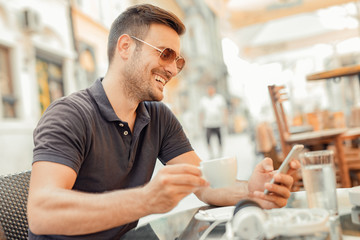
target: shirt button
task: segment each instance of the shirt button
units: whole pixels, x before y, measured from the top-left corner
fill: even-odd
[[[122,127],[125,125],[122,123],[120,123],[119,126]]]
[[[125,136],[128,135],[128,131],[124,131],[124,134]]]

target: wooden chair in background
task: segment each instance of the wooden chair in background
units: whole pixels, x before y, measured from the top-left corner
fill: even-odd
[[[356,127],[354,128],[349,128],[347,132],[344,133],[341,137],[344,144],[344,155],[348,170],[350,175],[351,185],[351,186],[355,186],[360,185],[360,146],[358,141],[360,137],[360,127]]]
[[[349,172],[344,156],[343,139],[341,138],[342,134],[346,132],[347,128],[338,128],[304,132],[292,133],[289,130],[288,122],[286,114],[284,110],[283,103],[288,100],[288,97],[284,86],[269,85],[268,88],[277,124],[283,155],[286,156],[291,149],[292,145],[297,144],[302,144],[311,150],[315,146],[327,144],[333,144],[336,150],[336,160],[337,166],[339,170],[341,185],[343,187],[351,187]]]
[[[360,127],[360,107],[358,106],[354,106],[353,108],[352,106],[350,117],[349,126],[352,127]]]

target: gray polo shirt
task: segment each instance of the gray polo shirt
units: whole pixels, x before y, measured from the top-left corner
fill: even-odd
[[[141,102],[137,109],[137,115],[133,131],[131,132],[127,123],[120,120],[115,113],[106,95],[101,82],[99,78],[91,87],[55,101],[48,107],[34,131],[34,157],[33,162],[42,161],[56,162],[71,167],[78,174],[73,189],[86,192],[98,193],[118,189],[133,188],[147,183],[151,178],[157,157],[164,164],[173,158],[189,151],[193,150],[180,124],[172,112],[161,102]],[[136,226],[137,222],[99,233],[78,237],[82,239],[116,239],[132,228]],[[75,237],[57,236],[51,236],[57,239],[75,239]],[[30,233],[30,239],[48,239],[37,236]]]

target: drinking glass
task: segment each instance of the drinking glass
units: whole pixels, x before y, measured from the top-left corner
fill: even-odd
[[[304,185],[306,191],[308,207],[311,208],[323,208],[328,210],[330,216],[336,216],[338,213],[338,209],[336,189],[336,178],[334,162],[334,156],[333,151],[327,150],[320,151],[312,151],[304,153],[300,156],[301,164],[302,174]]]

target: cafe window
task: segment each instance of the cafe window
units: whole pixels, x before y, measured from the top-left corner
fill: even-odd
[[[41,111],[42,115],[46,109],[50,104],[52,102],[60,97],[64,96],[63,83],[63,73],[62,66],[61,62],[57,61],[53,59],[41,57],[42,56],[36,56],[36,68],[38,85],[39,93],[39,99]]]
[[[8,48],[1,46],[0,47],[0,94],[2,107],[2,112],[1,114],[3,118],[15,118],[17,117],[16,110],[16,106],[17,100],[14,93],[14,88],[10,67],[10,52]]]

